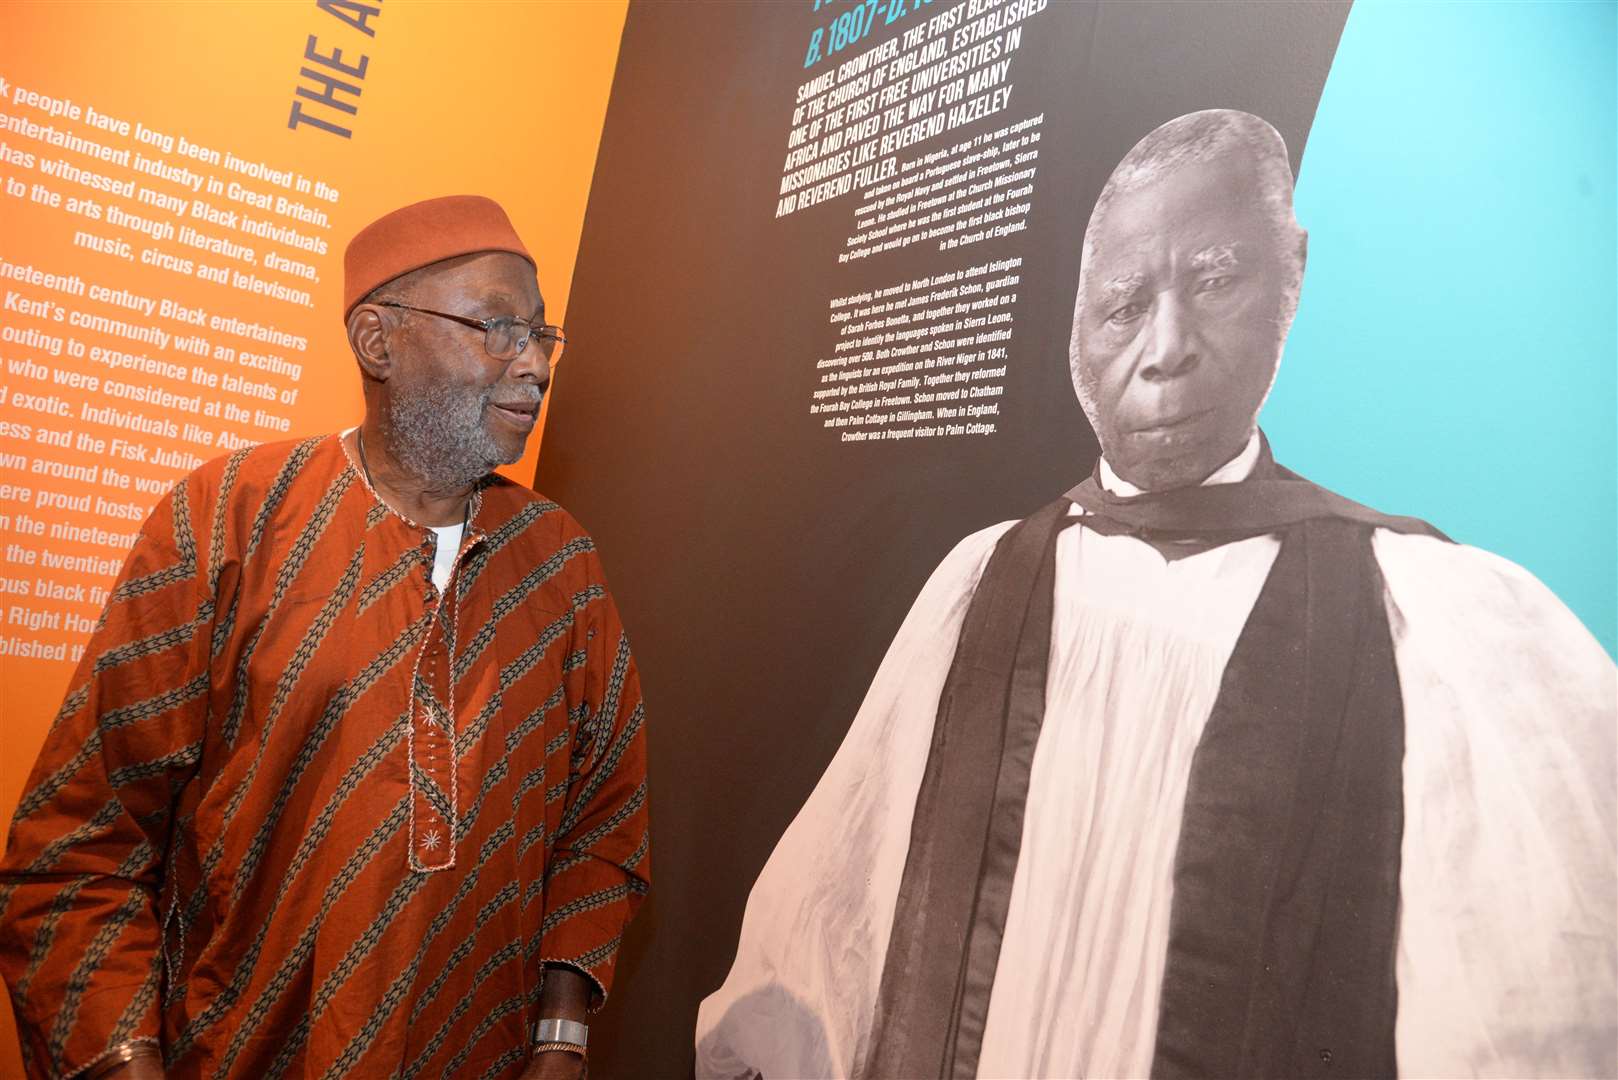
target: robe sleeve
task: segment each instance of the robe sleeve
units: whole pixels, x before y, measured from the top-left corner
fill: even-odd
[[[30,1072],[68,1077],[96,1063],[120,1044],[160,1038],[161,928],[157,909],[174,801],[200,761],[208,704],[213,595],[198,557],[197,511],[208,504],[196,474],[164,498],[145,521],[89,642],[13,816],[6,855],[0,866],[0,970],[10,991]]]
[[[927,761],[938,705],[967,607],[996,541],[1015,522],[1007,522],[967,537],[940,564],[918,596],[888,650],[839,750],[771,855],[748,897],[734,963],[724,984],[700,1005],[696,1033],[696,1076],[709,1080],[763,1076],[769,1079],[851,1076],[868,1043],[916,799]]]
[[[1406,721],[1400,929],[1396,965],[1399,998],[1396,1037],[1399,1072],[1407,1076],[1618,1076],[1618,841],[1615,837],[1615,793],[1618,789],[1618,678],[1612,661],[1574,615],[1529,572],[1479,549],[1379,531],[1373,543],[1384,578]]]
[[[565,805],[546,871],[545,907],[540,946],[542,962],[568,965],[586,974],[595,985],[590,1008],[599,1009],[609,992],[623,932],[649,889],[650,877],[644,708],[638,674],[620,618],[606,585],[598,557],[593,550],[587,554],[588,584],[576,597],[565,693],[576,737],[569,758]]]

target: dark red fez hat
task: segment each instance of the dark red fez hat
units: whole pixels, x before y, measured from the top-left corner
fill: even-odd
[[[409,272],[449,258],[487,251],[507,251],[535,264],[500,205],[484,196],[462,195],[436,198],[414,203],[384,215],[357,233],[347,247],[344,259],[344,319],[368,293],[383,284]]]

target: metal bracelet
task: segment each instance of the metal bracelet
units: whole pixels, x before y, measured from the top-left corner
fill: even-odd
[[[151,1040],[139,1040],[122,1043],[108,1051],[81,1074],[82,1080],[93,1080],[106,1075],[140,1057],[160,1058],[160,1050]]]
[[[555,1018],[545,1018],[537,1021],[534,1026],[532,1041],[537,1044],[554,1043],[564,1043],[576,1046],[582,1050],[587,1044],[588,1026],[580,1021]]]
[[[546,1042],[533,1047],[533,1052],[537,1054],[555,1051],[561,1051],[576,1054],[582,1058],[586,1056],[586,1048],[582,1045],[566,1042]]]

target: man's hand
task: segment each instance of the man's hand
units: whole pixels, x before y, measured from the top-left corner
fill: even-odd
[[[584,1058],[577,1054],[566,1051],[555,1050],[535,1054],[520,1080],[583,1080],[586,1076],[586,1063]]]

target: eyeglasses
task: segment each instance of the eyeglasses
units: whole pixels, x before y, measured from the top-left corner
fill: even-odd
[[[531,339],[536,340],[546,363],[553,363],[558,350],[567,342],[561,327],[549,324],[536,325],[521,317],[501,316],[490,319],[480,319],[418,307],[395,301],[380,301],[378,305],[422,313],[449,320],[485,331],[485,350],[494,358],[505,361],[514,360],[521,354]]]

